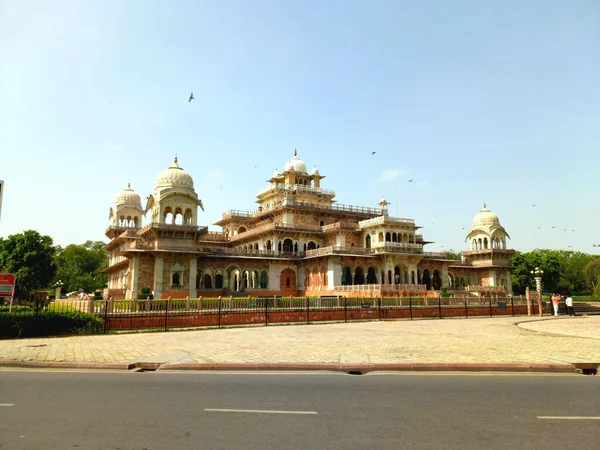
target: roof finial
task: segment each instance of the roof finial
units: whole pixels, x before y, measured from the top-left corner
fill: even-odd
[[[131,189],[130,182],[128,182],[127,188],[130,189]]]
[[[486,208],[487,210],[487,205],[485,201],[484,202],[483,206],[485,210]]]
[[[294,149],[294,156],[297,156],[297,151],[295,146]]]
[[[178,163],[178,159],[177,154],[175,154],[174,161],[175,165],[176,164]]]

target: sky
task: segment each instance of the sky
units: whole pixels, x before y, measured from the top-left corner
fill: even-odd
[[[464,1],[244,0],[152,2],[138,0],[62,1],[0,0],[0,177],[5,183],[0,223],[0,238],[34,228],[61,245],[107,239],[104,234],[115,197],[129,182],[144,202],[153,191],[156,176],[171,164],[176,153],[180,164],[192,177],[206,212],[199,212],[199,224],[211,226],[229,209],[255,210],[256,192],[264,187],[275,169],[282,170],[296,148],[309,170],[315,165],[325,177],[321,187],[334,190],[338,203],[374,207],[383,195],[390,201],[390,215],[416,219],[431,251],[468,249],[464,238],[485,200],[510,235],[509,247],[524,251],[543,247],[597,253],[599,213],[600,121],[600,2],[594,0]]]

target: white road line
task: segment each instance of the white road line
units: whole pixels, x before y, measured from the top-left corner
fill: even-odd
[[[557,420],[600,420],[600,416],[537,416],[538,419]]]
[[[290,414],[311,415],[316,415],[318,412],[310,411],[294,411],[272,410],[261,410],[239,409],[204,409],[204,411],[211,412],[228,412],[247,413],[251,413],[274,414]]]
[[[0,407],[10,407],[15,406],[15,404],[5,403],[0,403]]]

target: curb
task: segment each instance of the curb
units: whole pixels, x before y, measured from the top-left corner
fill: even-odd
[[[376,371],[409,372],[516,372],[577,373],[578,364],[540,364],[518,363],[482,364],[472,363],[384,363],[362,364],[311,363],[223,363],[175,364],[166,364],[160,366],[158,370],[163,371],[193,370],[198,371],[251,371],[255,370],[274,371],[329,371],[362,374]],[[586,367],[590,365],[600,365],[593,363],[586,363]]]
[[[327,363],[182,363],[164,363],[148,362],[124,363],[54,362],[7,360],[0,360],[0,367],[37,368],[114,370],[179,371],[324,371],[357,374],[365,374],[371,372],[499,372],[526,373],[577,373],[582,370],[600,368],[600,363],[587,362],[566,364],[532,363],[495,363],[489,364],[481,363],[367,363],[349,364]]]

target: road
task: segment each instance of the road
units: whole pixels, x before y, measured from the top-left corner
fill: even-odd
[[[357,375],[314,373],[234,373],[88,372],[1,370],[0,375],[0,449],[119,449],[123,450],[190,449],[466,449],[542,449],[589,448],[595,445],[600,428],[600,377],[579,375],[415,374],[377,374]],[[576,419],[540,419],[539,416],[580,417]]]

